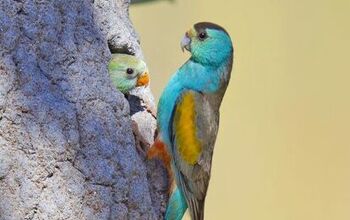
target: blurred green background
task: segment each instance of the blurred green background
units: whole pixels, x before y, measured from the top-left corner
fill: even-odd
[[[171,75],[190,55],[180,51],[180,41],[185,32],[197,21],[209,21],[217,23],[226,28],[234,41],[235,58],[232,78],[221,108],[221,124],[214,154],[212,176],[207,197],[205,213],[206,219],[273,220],[350,220],[350,70],[349,66],[350,36],[350,0],[293,0],[229,0],[160,0],[142,4],[136,4],[131,7],[130,14],[141,40],[142,48],[152,76],[152,89],[157,100]]]

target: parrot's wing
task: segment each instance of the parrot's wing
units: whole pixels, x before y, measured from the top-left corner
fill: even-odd
[[[191,213],[192,219],[203,219],[204,211],[204,203],[210,177],[211,163],[212,155],[218,129],[219,118],[219,114],[211,105],[210,96],[191,90],[186,90],[178,99],[172,115],[172,126],[170,127],[172,136],[172,149],[174,164],[176,165],[175,174],[179,184],[185,196]]]

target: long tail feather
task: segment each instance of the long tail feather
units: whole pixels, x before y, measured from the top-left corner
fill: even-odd
[[[176,188],[174,192],[172,194],[169,201],[166,212],[164,220],[181,220],[184,214],[188,207],[185,199],[180,189],[178,188]]]
[[[204,200],[200,201],[196,200],[189,200],[189,207],[190,215],[192,220],[203,220],[204,218]]]

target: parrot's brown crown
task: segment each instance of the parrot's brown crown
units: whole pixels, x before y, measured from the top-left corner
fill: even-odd
[[[229,35],[227,31],[222,27],[216,24],[209,22],[199,22],[194,25],[194,29],[195,29],[197,33],[199,33],[205,30],[206,29],[214,29],[219,30],[224,32],[228,35]]]

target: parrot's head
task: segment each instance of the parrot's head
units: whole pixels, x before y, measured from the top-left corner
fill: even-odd
[[[190,30],[186,32],[181,42],[181,48],[189,51],[192,55],[192,59],[200,63],[211,65],[219,65],[226,60],[232,56],[233,50],[232,42],[229,35],[226,30],[219,25],[207,22],[201,22],[195,24]]]
[[[109,63],[108,67],[109,73],[113,83],[120,92],[126,93],[138,86],[147,86],[149,82],[149,76],[147,67],[145,62],[131,55],[121,54],[112,54],[112,58]]]

